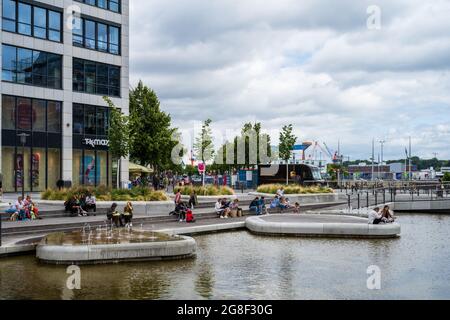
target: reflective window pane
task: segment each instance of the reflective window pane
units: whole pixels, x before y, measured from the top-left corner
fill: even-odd
[[[18,98],[17,101],[17,127],[19,130],[23,130],[30,131],[31,129],[31,99],[23,98]]]
[[[97,26],[97,46],[98,50],[103,51],[107,51],[108,49],[108,39],[107,26],[104,24],[98,23]]]
[[[96,48],[96,31],[95,22],[87,20],[85,20],[85,29],[86,34],[85,45],[87,48],[94,49]]]
[[[90,135],[95,135],[96,133],[96,112],[95,107],[91,106],[85,106],[85,134]]]
[[[47,105],[47,120],[48,122],[47,127],[47,131],[49,132],[60,133],[61,131],[61,103],[59,102],[49,101]]]
[[[21,3],[19,3],[18,8],[18,32],[25,35],[31,35],[31,6],[27,4]]]
[[[82,105],[79,105],[75,104],[73,108],[73,133],[76,134],[83,134],[84,132],[84,109]]]
[[[45,132],[46,130],[46,101],[44,100],[33,100],[32,105],[32,130],[38,132]]]
[[[2,114],[2,129],[5,130],[15,130],[16,127],[15,124],[16,123],[15,116],[16,115],[15,108],[16,99],[14,97],[2,95],[2,109],[1,107]]]
[[[47,18],[46,14],[47,10],[35,6],[34,11],[34,29],[33,27],[35,37],[46,39],[47,35],[46,29],[47,25]]]
[[[3,30],[12,32],[16,32],[16,2],[14,1],[8,0],[4,0],[3,2],[2,9],[2,13],[3,17],[2,22],[2,26]]]
[[[119,28],[110,26],[109,28],[110,32],[109,35],[109,39],[110,47],[109,52],[113,54],[119,54]]]

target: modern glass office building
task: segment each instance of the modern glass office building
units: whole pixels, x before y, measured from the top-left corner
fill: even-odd
[[[127,115],[129,106],[129,0],[0,0],[0,64],[1,70],[0,95],[0,142],[0,173],[4,192],[17,192],[24,186],[27,192],[37,192],[57,187],[58,182],[74,185],[89,185],[94,186],[115,184],[120,174],[120,181],[128,181],[128,161],[122,158],[121,173],[116,172],[117,162],[109,152],[107,135],[110,111],[102,96],[107,96]],[[20,138],[21,133],[26,135],[26,141]]]

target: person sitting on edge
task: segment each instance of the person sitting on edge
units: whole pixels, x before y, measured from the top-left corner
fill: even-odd
[[[132,227],[133,210],[134,210],[131,202],[127,202],[127,204],[124,209],[124,214],[123,214],[125,225],[125,227],[131,229]]]
[[[380,213],[380,208],[377,207],[370,211],[368,217],[368,223],[374,225],[375,225],[379,224],[383,222],[383,218],[381,214]]]
[[[114,223],[114,224],[118,229],[118,227],[122,227],[123,225],[120,212],[117,211],[117,204],[115,203],[113,203],[110,209],[108,209],[107,213],[107,217],[110,222]]]
[[[15,202],[15,206],[16,210],[18,213],[18,220],[21,221],[26,221],[27,219],[25,205],[22,197],[19,196],[17,201]]]
[[[283,197],[285,193],[284,188],[285,187],[282,187],[278,190],[277,191],[276,195],[281,198],[282,197]]]
[[[265,197],[261,197],[259,201],[258,202],[259,215],[267,214],[268,213],[267,210],[265,201]]]
[[[222,199],[218,199],[215,205],[215,211],[217,215],[221,217],[223,215],[224,209],[222,207]]]
[[[231,213],[232,217],[241,217],[243,216],[243,212],[242,208],[239,207],[239,200],[237,199],[235,199],[231,205]]]
[[[384,222],[388,223],[392,223],[395,222],[396,218],[391,211],[389,206],[385,206],[382,211],[381,213],[383,218]]]
[[[270,207],[271,209],[275,209],[279,207],[280,203],[280,200],[278,196],[274,196],[276,197],[271,201]]]
[[[18,212],[16,208],[16,206],[11,203],[9,203],[9,207],[5,212],[5,213],[10,215],[9,220],[12,221],[17,221],[18,219]]]
[[[280,206],[281,211],[289,209],[291,207],[289,202],[287,198],[283,197],[282,197],[280,201],[279,208]]]
[[[224,198],[221,203],[222,206],[221,207],[223,210],[223,214],[221,218],[225,218],[228,219],[231,215],[231,210],[230,205],[231,207],[231,203],[228,199]]]
[[[187,209],[186,214],[186,222],[189,223],[194,223],[196,222],[195,218],[191,209]]]
[[[259,202],[260,201],[259,197],[257,197],[250,203],[249,208],[251,212],[255,212],[257,214],[255,215],[260,215],[260,211]]]
[[[97,211],[96,202],[96,197],[92,193],[88,193],[85,199],[84,211],[89,212],[92,210],[94,213],[94,217],[96,214],[96,209]]]

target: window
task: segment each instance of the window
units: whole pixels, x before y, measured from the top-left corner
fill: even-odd
[[[84,130],[86,135],[95,135],[96,133],[96,111],[94,106],[86,106],[85,109],[85,125]]]
[[[3,81],[16,82],[16,78],[17,62],[16,64],[17,56],[17,51],[15,47],[7,46],[3,46],[2,49],[3,56],[2,61],[2,77]]]
[[[18,130],[22,130],[31,131],[31,99],[25,98],[18,98],[16,107],[17,113],[17,128]]]
[[[73,108],[73,133],[76,134],[84,134],[84,109],[83,105],[79,105],[75,104]]]
[[[85,20],[85,27],[86,33],[85,44],[86,48],[95,49],[96,49],[96,29],[95,22],[87,20]]]
[[[16,3],[15,1],[7,0],[3,0],[3,9],[2,13],[3,17],[2,22],[3,30],[12,32],[16,32]]]
[[[61,133],[61,126],[62,102],[26,98],[3,95],[2,98],[2,130],[19,130],[39,132]]]
[[[92,94],[107,95],[116,97],[120,97],[120,67],[73,58],[73,89],[74,91],[90,93]]]
[[[47,105],[47,120],[48,122],[47,127],[47,131],[50,132],[57,133],[61,132],[61,115],[62,111],[61,104],[60,102],[49,101]]]
[[[109,133],[107,133],[108,129],[108,109],[104,108],[97,108],[97,136],[105,136]]]
[[[100,51],[108,51],[108,36],[107,25],[99,23],[97,25],[97,49]]]
[[[107,10],[114,11],[112,12],[120,13],[120,5],[121,1],[119,0],[76,0],[76,1],[101,8]]]
[[[61,13],[54,11],[48,10],[49,16],[49,27],[48,25],[49,33],[49,40],[61,42],[61,33],[62,25],[61,27],[62,21],[62,17]]]
[[[2,96],[2,129],[5,130],[15,130],[16,128],[15,123],[16,125],[15,116],[15,98],[10,96]]]
[[[46,130],[46,101],[44,100],[33,100],[32,105],[32,130],[36,132],[45,132]]]
[[[62,89],[62,56],[40,51],[34,51],[29,49],[19,48],[7,45],[3,45],[2,48],[3,52],[2,63],[2,80],[5,81],[29,85],[58,89]]]
[[[62,42],[61,36],[62,34],[62,14],[59,12],[12,0],[5,0],[3,3],[3,12],[2,27],[4,31],[13,32],[42,39],[47,39],[53,41]]]
[[[32,9],[31,5],[26,4],[22,3],[18,3],[18,32],[25,35],[31,35],[31,13]]]
[[[35,9],[34,7],[34,36],[38,38],[46,39],[47,37],[47,32],[46,28],[47,24],[47,18],[46,11],[45,9],[36,7]]]
[[[113,54],[117,54],[117,56],[120,52],[119,34],[120,34],[119,28],[110,26],[109,29],[110,30],[109,35],[109,52]]]
[[[104,52],[108,52],[112,54],[119,55],[120,53],[120,28],[86,19],[82,18],[75,18],[73,22],[73,45]]]
[[[104,137],[108,135],[109,121],[109,109],[105,107],[78,104],[74,104],[73,109],[73,133],[80,135],[87,135]]]

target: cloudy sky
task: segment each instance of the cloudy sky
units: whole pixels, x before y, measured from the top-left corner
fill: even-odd
[[[343,153],[353,159],[371,157],[371,139],[386,140],[385,157],[391,160],[404,157],[409,135],[413,136],[413,154],[432,159],[434,151],[439,153],[439,158],[450,159],[450,1],[384,0],[337,0],[131,0],[131,84],[135,85],[140,78],[156,91],[161,101],[163,109],[171,114],[175,125],[183,129],[192,129],[197,122],[211,117],[216,132],[223,132],[227,129],[239,129],[245,121],[260,121],[266,130],[276,130],[289,123],[293,123],[299,140],[325,142],[334,150],[340,138]],[[380,29],[368,28],[367,21],[374,22],[367,10],[370,5],[377,5],[381,11]]]

